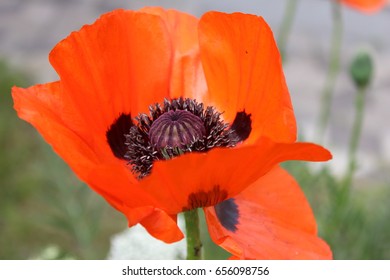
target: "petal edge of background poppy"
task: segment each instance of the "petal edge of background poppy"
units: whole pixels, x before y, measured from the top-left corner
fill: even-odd
[[[383,8],[386,4],[386,0],[337,0],[344,4],[350,6],[350,7],[369,14],[377,12]]]
[[[233,258],[240,259],[332,259],[332,254],[328,245],[321,239],[317,235],[316,223],[311,209],[303,193],[293,178],[280,167],[276,167],[245,190],[234,198],[234,202],[238,207],[238,218],[235,231],[228,230],[221,224],[213,206],[204,209],[211,239],[233,255]]]
[[[227,14],[216,12],[208,12],[201,17],[199,25],[199,37],[201,57],[209,90],[206,103],[217,107],[221,112],[225,112],[223,116],[228,122],[233,122],[237,112],[244,111],[252,116],[252,132],[245,143],[251,144],[255,143],[263,136],[270,138],[278,142],[292,142],[296,140],[296,122],[288,90],[282,68],[280,55],[270,28],[261,17],[241,13]]]

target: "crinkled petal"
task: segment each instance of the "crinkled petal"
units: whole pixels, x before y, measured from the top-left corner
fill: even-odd
[[[276,167],[253,184],[247,189],[229,201],[225,201],[219,206],[205,208],[206,219],[212,240],[232,254],[234,259],[332,259],[332,253],[328,245],[317,236],[317,230],[315,220],[310,207],[303,193],[293,178],[283,169]]]
[[[281,64],[280,56],[271,30],[263,18],[257,16],[238,13],[230,14],[215,12],[208,12],[200,18],[199,30],[200,51],[209,92],[206,98],[208,104],[212,104],[224,112],[223,116],[227,121],[232,122],[238,112],[244,111],[252,117],[252,131],[245,143],[250,144],[260,141],[263,136],[270,138],[277,142],[293,142],[296,138],[296,125],[293,111]]]

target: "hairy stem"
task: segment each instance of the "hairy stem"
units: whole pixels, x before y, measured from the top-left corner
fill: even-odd
[[[355,104],[356,113],[354,123],[352,129],[349,146],[348,155],[348,167],[343,183],[343,189],[348,193],[352,183],[353,176],[355,172],[356,168],[356,155],[360,140],[363,123],[363,120],[365,103],[366,87],[359,87],[356,97]]]
[[[198,260],[202,259],[202,245],[200,235],[199,218],[198,214],[197,209],[196,209],[188,211],[184,212],[184,213],[186,228],[187,253],[187,260]]]

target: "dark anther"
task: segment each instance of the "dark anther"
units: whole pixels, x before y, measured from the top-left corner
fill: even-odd
[[[234,198],[230,198],[230,199],[224,201],[214,206],[216,214],[220,222],[224,228],[232,232],[234,232],[237,230],[237,226],[239,218],[239,210]]]
[[[134,125],[131,118],[130,114],[126,114],[122,113],[110,126],[106,133],[106,138],[109,145],[113,153],[117,158],[121,159],[125,159],[125,155],[127,152],[127,146],[125,143],[126,139],[125,135],[129,133],[131,127]]]
[[[203,121],[197,116],[185,110],[168,111],[160,116],[151,126],[149,132],[149,137],[151,144],[159,150],[163,149],[167,147],[183,149],[193,142],[203,138],[206,133]]]
[[[231,124],[230,130],[234,131],[233,132],[234,137],[240,142],[246,140],[249,136],[251,132],[252,128],[251,126],[252,122],[251,118],[251,114],[248,114],[244,111],[237,113],[232,125]]]

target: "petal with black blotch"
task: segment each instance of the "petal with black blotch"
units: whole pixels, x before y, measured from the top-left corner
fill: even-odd
[[[279,167],[276,167],[234,198],[234,203],[237,210],[233,209],[234,215],[221,216],[219,206],[204,208],[210,236],[214,242],[232,254],[234,259],[332,259],[332,253],[329,247],[317,234],[317,229],[315,219],[311,209],[303,193],[293,178],[285,171]],[[225,210],[232,211],[232,205]]]

